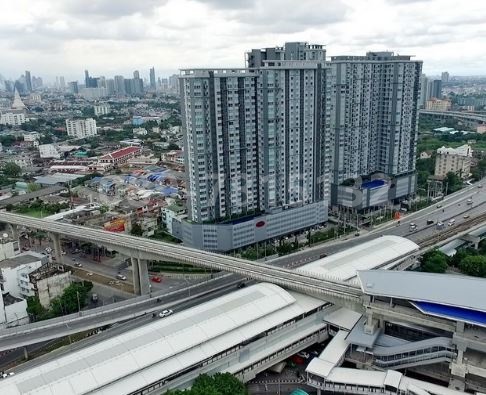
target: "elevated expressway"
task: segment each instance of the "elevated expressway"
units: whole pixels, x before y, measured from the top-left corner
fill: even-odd
[[[438,118],[442,119],[447,118],[452,118],[476,125],[479,124],[486,124],[486,114],[474,113],[463,112],[455,111],[440,111],[424,110],[420,110],[419,113],[420,116],[426,116]]]
[[[24,226],[45,231],[59,238],[60,236],[97,243],[114,249],[134,260],[158,260],[165,259],[218,270],[230,272],[259,281],[271,283],[312,296],[339,306],[345,307],[368,316],[368,326],[374,327],[377,321],[392,319],[453,331],[456,324],[447,319],[419,314],[416,309],[403,306],[397,306],[391,310],[389,305],[371,299],[369,295],[365,294],[357,282],[346,282],[322,273],[306,271],[296,271],[265,264],[161,242],[74,225],[1,212],[0,221],[13,225]],[[183,294],[172,295],[168,294],[157,298],[146,295],[130,301],[126,301],[121,305],[106,306],[60,318],[22,326],[0,330],[0,351],[23,346],[76,333],[136,317],[165,308],[166,304],[184,298]],[[224,286],[237,280],[234,276],[226,275],[209,283],[203,288],[195,288],[193,294]],[[429,246],[424,243],[422,247]]]
[[[361,299],[362,293],[358,286],[337,281],[322,276],[318,278],[314,275],[305,274],[259,262],[252,261],[190,248],[158,241],[121,234],[75,225],[28,217],[10,213],[0,212],[0,222],[45,231],[51,234],[78,240],[82,240],[108,247],[118,251],[124,255],[141,260],[169,260],[201,267],[234,273],[263,282],[268,282],[303,293],[318,297],[330,302],[355,308],[361,305]]]

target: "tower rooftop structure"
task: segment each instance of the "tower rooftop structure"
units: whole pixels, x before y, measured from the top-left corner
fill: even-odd
[[[23,102],[17,89],[18,88],[15,88],[14,95],[14,99],[12,105],[12,109],[15,110],[25,110],[26,108],[25,104]]]

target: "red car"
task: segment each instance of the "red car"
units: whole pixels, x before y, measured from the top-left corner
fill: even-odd
[[[151,281],[158,283],[161,283],[162,279],[161,277],[157,276],[152,276],[151,279]]]

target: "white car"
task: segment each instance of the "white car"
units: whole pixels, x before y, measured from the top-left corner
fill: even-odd
[[[170,309],[166,309],[159,313],[159,317],[162,318],[169,316],[173,314],[173,311]]]

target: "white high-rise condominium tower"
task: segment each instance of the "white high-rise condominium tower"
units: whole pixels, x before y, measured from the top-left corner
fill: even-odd
[[[93,136],[97,135],[97,130],[96,121],[90,117],[86,119],[66,119],[66,128],[68,136],[73,137],[79,139]]]
[[[330,127],[333,149],[332,181],[337,184],[349,178],[354,178],[376,172],[380,172],[390,175],[399,175],[415,170],[416,143],[417,137],[417,105],[420,93],[420,81],[422,61],[411,61],[410,56],[401,56],[388,52],[370,52],[365,56],[339,56],[331,58],[332,83],[330,99],[331,109]]]
[[[324,46],[304,43],[286,43],[284,47],[254,49],[247,53],[248,69],[182,70],[180,78],[186,167],[188,175],[188,221],[172,227],[175,236],[182,238],[189,245],[207,249],[228,250],[316,225],[326,220],[329,200],[338,205],[352,205],[354,200],[341,198],[353,195],[354,191],[342,191],[334,188],[349,178],[367,177],[378,172],[388,179],[406,174],[408,178],[392,191],[397,182],[393,181],[374,184],[389,187],[382,195],[382,200],[368,197],[357,209],[368,207],[409,194],[414,188],[414,179],[408,175],[415,170],[417,107],[420,86],[421,62],[387,52],[369,53],[365,56],[343,56],[326,63]]]

